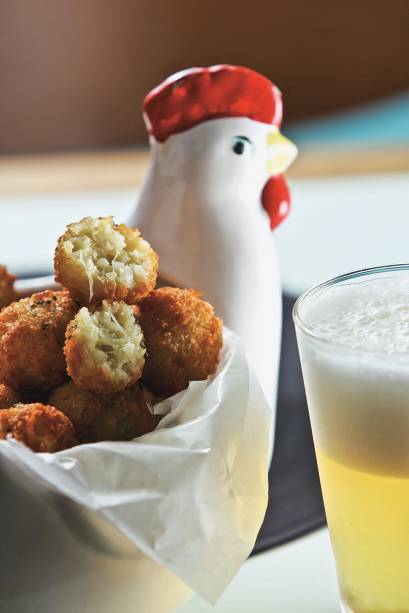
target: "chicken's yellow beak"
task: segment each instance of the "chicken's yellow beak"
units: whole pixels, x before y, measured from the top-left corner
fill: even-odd
[[[267,134],[268,157],[267,166],[269,174],[273,176],[284,173],[295,159],[297,155],[297,147],[288,139],[282,135],[278,129]]]

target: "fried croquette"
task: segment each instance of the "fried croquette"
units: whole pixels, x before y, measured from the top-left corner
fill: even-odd
[[[140,302],[140,322],[145,339],[146,352],[145,365],[142,380],[143,384],[160,396],[168,397],[186,388],[189,381],[204,380],[216,371],[222,342],[222,321],[215,316],[213,306],[201,299],[200,294],[194,290],[165,287],[154,291]]]
[[[9,408],[16,404],[21,402],[21,398],[16,390],[6,384],[0,383],[0,410]]]
[[[55,387],[64,381],[66,377],[66,368],[63,350],[66,328],[70,320],[74,318],[79,308],[78,304],[74,301],[67,291],[57,291],[47,290],[13,303],[0,311],[0,380],[14,387],[17,391],[38,390],[46,390]]]
[[[104,300],[101,307],[92,311],[83,306],[67,327],[64,351],[66,359],[68,373],[79,388],[101,394],[110,394],[121,390],[137,382],[141,377],[144,364],[145,349],[142,331],[135,318],[133,307],[123,302],[110,303]]]
[[[0,309],[8,305],[17,299],[17,293],[14,288],[13,284],[15,279],[15,277],[7,272],[7,270],[5,266],[0,265]]]
[[[0,439],[5,439],[9,433],[17,440],[29,447],[36,452],[56,452],[78,444],[71,421],[68,417],[54,407],[38,403],[30,404],[17,404],[10,408],[0,412]]]
[[[75,428],[79,440],[84,443],[108,440],[130,440],[154,430],[162,416],[152,414],[152,407],[158,400],[152,393],[137,384],[113,395],[99,395],[79,389],[73,382],[69,381],[52,391],[49,397],[48,401],[69,417]]]
[[[83,305],[100,303],[103,299],[120,300],[133,304],[155,287],[159,257],[142,237],[137,229],[132,229],[123,224],[114,224],[112,217],[91,218],[87,217],[76,223],[69,224],[65,233],[59,238],[54,259],[56,280],[70,290],[71,294],[80,300]]]

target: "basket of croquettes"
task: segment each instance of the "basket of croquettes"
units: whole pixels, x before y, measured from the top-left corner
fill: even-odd
[[[270,410],[247,361],[238,338],[224,327],[211,305],[194,289],[157,286],[158,256],[138,230],[105,218],[88,218],[69,224],[57,243],[54,259],[56,287],[19,298],[13,287],[13,276],[0,266],[0,466],[7,466],[8,480],[18,479],[20,495],[27,497],[26,513],[37,495],[46,513],[58,514],[65,541],[70,543],[73,518],[85,513],[90,531],[102,522],[110,532],[107,542],[124,539],[135,555],[145,559],[212,602],[221,594],[252,548],[266,508]],[[102,552],[85,534],[81,544],[95,556],[122,557],[122,553]],[[129,611],[117,601],[108,603],[106,611]],[[65,568],[77,564],[68,545]],[[132,587],[138,595],[142,583],[135,570]],[[83,605],[65,609],[56,599],[60,611],[89,610]],[[156,605],[145,604],[128,610],[154,610]],[[19,566],[24,564],[24,549],[20,548]],[[0,547],[0,559],[12,569]],[[10,604],[20,596],[9,593]],[[105,611],[103,603],[98,601],[99,611]],[[46,563],[53,567],[52,555]],[[68,522],[64,509],[70,509]]]

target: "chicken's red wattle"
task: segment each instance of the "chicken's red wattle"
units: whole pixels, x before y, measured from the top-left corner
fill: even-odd
[[[274,230],[287,216],[290,210],[290,206],[291,202],[290,197],[290,192],[286,181],[283,175],[279,175],[270,178],[264,186],[261,197],[263,206],[269,216],[271,229]]]

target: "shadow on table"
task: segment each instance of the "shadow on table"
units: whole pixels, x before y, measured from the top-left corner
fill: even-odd
[[[267,512],[253,551],[256,554],[290,541],[325,525],[325,517],[308,413],[292,317],[292,309],[296,299],[283,295],[283,330],[278,395],[276,433],[274,455],[269,474],[269,498]]]

